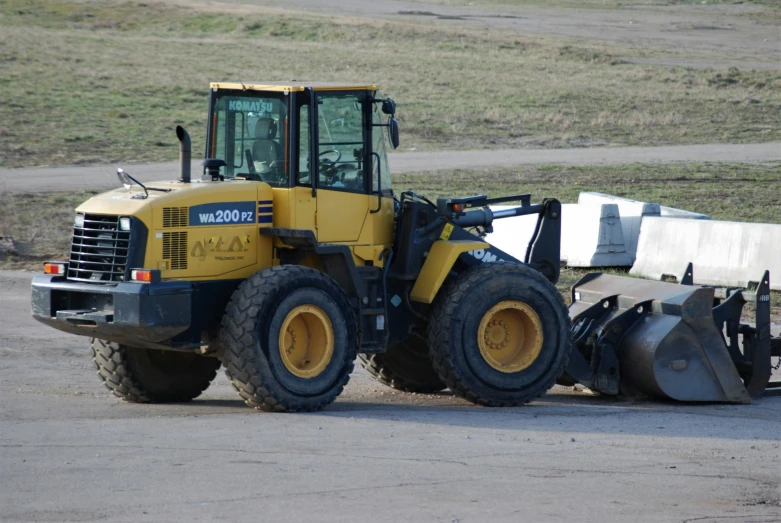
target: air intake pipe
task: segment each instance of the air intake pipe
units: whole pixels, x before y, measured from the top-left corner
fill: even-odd
[[[181,126],[176,126],[176,134],[180,144],[180,175],[179,180],[184,183],[190,183],[191,179],[191,141],[188,132]]]

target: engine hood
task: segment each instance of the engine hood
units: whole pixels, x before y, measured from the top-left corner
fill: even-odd
[[[120,216],[134,216],[140,220],[151,230],[163,227],[163,209],[176,208],[177,214],[184,213],[198,221],[223,220],[226,211],[235,211],[227,218],[236,223],[254,223],[257,200],[272,200],[272,190],[268,184],[256,181],[232,180],[234,181],[194,181],[190,183],[184,183],[177,181],[164,181],[147,183],[148,196],[144,197],[145,193],[142,187],[134,185],[129,188],[122,187],[94,196],[77,207],[76,212]],[[181,221],[179,226],[187,226],[191,220]],[[203,225],[206,223],[193,223],[192,225]],[[238,211],[238,221],[234,219]]]

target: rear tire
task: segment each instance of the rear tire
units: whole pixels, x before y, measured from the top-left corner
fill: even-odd
[[[257,409],[267,411],[315,411],[326,407],[341,393],[352,372],[359,342],[356,317],[344,292],[328,275],[306,267],[286,265],[262,270],[241,283],[229,302],[223,317],[220,341],[227,376],[245,403]]]
[[[384,353],[358,355],[362,365],[377,381],[387,386],[401,391],[415,393],[433,393],[441,391],[447,387],[439,377],[431,361],[425,340],[411,334],[406,340],[391,347]]]
[[[141,403],[161,403],[190,401],[201,394],[210,384],[221,364],[219,359],[191,353],[129,347],[99,339],[92,338],[90,342],[93,358],[98,374],[108,389],[116,396],[128,402]]]
[[[474,403],[487,406],[512,406],[524,404],[549,390],[564,370],[571,350],[569,317],[564,301],[554,286],[539,273],[528,266],[508,263],[504,264],[485,264],[468,269],[443,288],[434,305],[428,329],[428,344],[433,364],[441,379],[457,395]]]

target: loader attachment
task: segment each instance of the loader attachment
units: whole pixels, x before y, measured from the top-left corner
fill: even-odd
[[[769,323],[769,275],[766,271],[755,292],[692,285],[688,275],[681,285],[597,273],[587,275],[573,286],[570,313],[574,348],[563,378],[578,382],[601,393],[631,396],[654,396],[682,401],[747,402],[762,395],[768,384],[771,373],[771,343]],[[757,318],[754,326],[739,323],[744,303],[755,303]]]

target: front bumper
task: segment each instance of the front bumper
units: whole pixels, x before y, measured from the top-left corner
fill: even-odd
[[[101,285],[69,281],[64,276],[37,275],[32,281],[32,314],[35,319],[45,324],[68,333],[93,337],[133,346],[170,345],[167,341],[187,330],[192,324],[193,285],[189,282],[179,281],[155,283],[122,282],[115,285]]]

